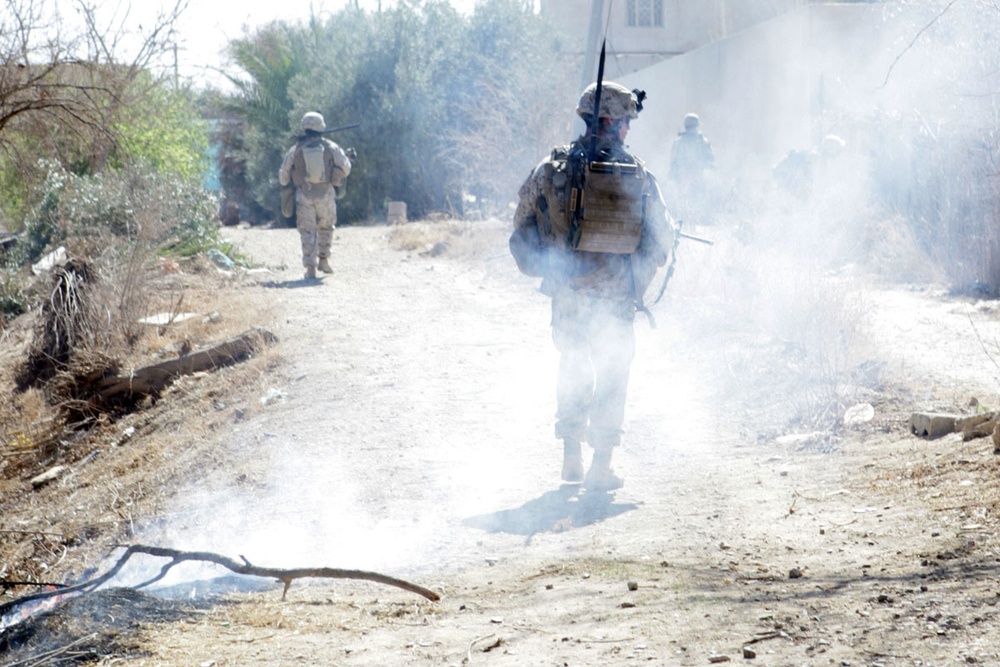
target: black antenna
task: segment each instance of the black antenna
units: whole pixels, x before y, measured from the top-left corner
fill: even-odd
[[[590,161],[596,160],[596,147],[597,137],[600,126],[599,113],[605,62],[605,56],[606,36],[602,41],[602,45],[600,54],[594,101],[594,105],[590,130],[591,134],[590,147],[588,157]]]

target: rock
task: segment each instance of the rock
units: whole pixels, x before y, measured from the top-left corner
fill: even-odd
[[[32,487],[36,489],[56,479],[66,470],[66,466],[58,465],[31,479]]]
[[[37,263],[33,264],[31,268],[33,273],[40,276],[44,273],[52,271],[55,267],[64,265],[67,260],[67,253],[65,247],[60,247],[41,258]]]
[[[845,412],[843,420],[845,426],[855,426],[870,422],[875,417],[875,411],[873,406],[868,403],[861,403],[848,408]]]
[[[790,445],[795,446],[803,446],[815,442],[820,441],[828,435],[820,430],[808,433],[788,434],[776,438],[775,441],[777,444],[786,446]]]
[[[743,647],[742,652],[744,659],[756,659],[756,652],[749,647]]]
[[[912,413],[910,420],[910,429],[912,434],[927,439],[934,439],[942,437],[955,431],[956,416],[942,413]]]
[[[215,248],[212,248],[207,251],[208,258],[219,268],[225,270],[232,270],[235,266],[235,262],[229,257],[226,254]]]

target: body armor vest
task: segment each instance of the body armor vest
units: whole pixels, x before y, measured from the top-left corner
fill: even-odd
[[[295,186],[311,197],[319,197],[325,195],[331,187],[341,186],[343,182],[343,172],[335,163],[332,151],[321,138],[309,138],[298,143],[294,157],[293,167],[291,171],[291,179]]]
[[[554,151],[551,164],[552,174],[549,180],[553,189],[551,201],[559,207],[553,206],[550,214],[553,231],[558,235],[564,231],[569,247],[576,251],[617,254],[630,254],[636,250],[640,242],[644,220],[647,191],[647,175],[642,163],[604,162],[588,162],[581,151],[571,152],[563,148]]]
[[[615,162],[591,162],[585,166],[582,190],[574,188],[571,197],[579,190],[578,200],[571,199],[570,206],[571,214],[577,206],[576,224],[571,227],[570,246],[578,251],[620,254],[631,254],[639,245],[644,221],[646,174],[641,165]]]

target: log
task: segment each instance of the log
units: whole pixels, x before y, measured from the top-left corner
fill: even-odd
[[[209,371],[240,362],[248,358],[263,345],[275,342],[277,338],[266,330],[252,329],[230,340],[205,350],[133,371],[129,375],[106,378],[99,381],[90,401],[97,408],[134,405],[147,396],[157,396],[178,377],[203,371]]]
[[[966,417],[957,418],[955,422],[955,427],[956,431],[966,431],[974,427],[982,426],[989,422],[995,422],[997,413],[992,411]],[[992,426],[990,430],[992,433]]]
[[[985,424],[973,427],[962,431],[962,438],[963,442],[967,442],[976,439],[992,436],[995,431],[996,426],[996,422],[988,422]]]
[[[150,585],[162,579],[174,565],[187,561],[210,562],[224,567],[237,574],[275,579],[284,584],[282,596],[284,601],[293,579],[305,578],[358,579],[389,585],[418,594],[431,601],[441,600],[436,592],[404,580],[370,571],[324,567],[285,569],[260,567],[252,564],[241,555],[242,563],[212,552],[189,552],[144,545],[130,545],[109,572],[84,582],[55,590],[42,591],[20,597],[0,605],[0,618],[19,605],[55,596],[80,595],[94,591],[117,574],[134,554],[143,554],[170,559],[156,576],[133,587],[139,589]]]

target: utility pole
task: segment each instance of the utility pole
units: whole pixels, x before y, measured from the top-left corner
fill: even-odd
[[[580,87],[581,93],[589,84],[596,82],[596,63],[601,33],[604,10],[604,0],[591,0],[592,4],[583,68]],[[581,118],[577,117],[574,125],[582,135],[586,128]]]
[[[581,91],[596,79],[596,62],[598,47],[600,40],[604,10],[604,0],[592,0],[591,12],[586,49],[584,56],[584,66],[582,76]]]

